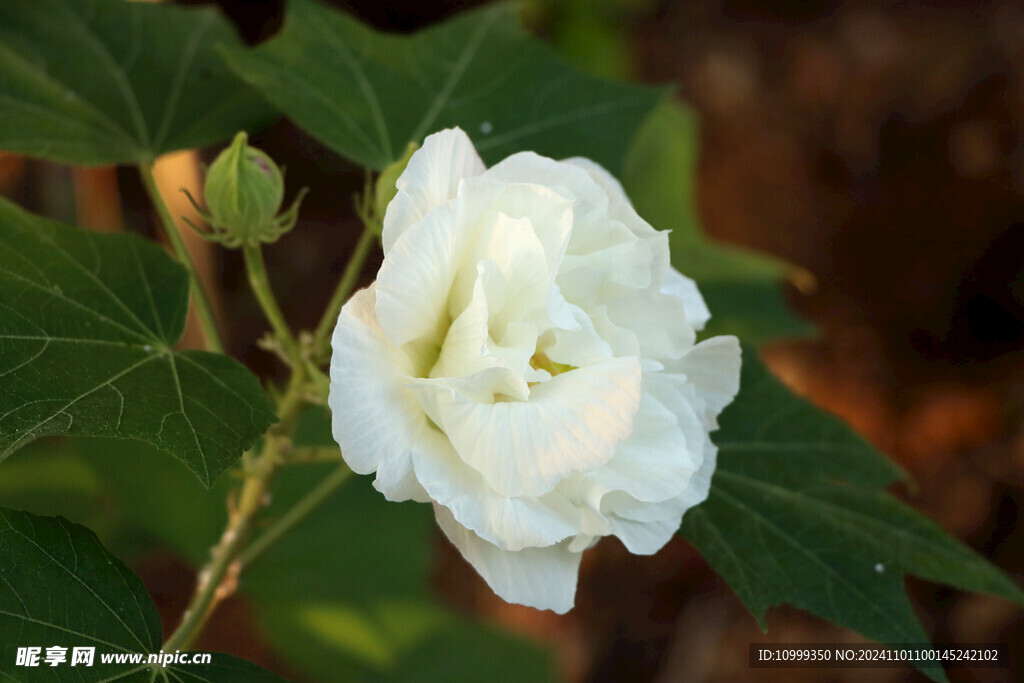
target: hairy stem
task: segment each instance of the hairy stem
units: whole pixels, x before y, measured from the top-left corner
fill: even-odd
[[[178,259],[188,271],[193,298],[208,350],[223,353],[224,349],[219,334],[209,298],[198,276],[194,263],[181,235],[161,195],[154,178],[151,166],[143,164],[138,167],[143,184],[152,203],[156,209],[165,233]]]
[[[362,271],[366,259],[378,233],[368,224],[364,229],[348,262],[341,278],[317,326],[312,347],[314,358],[322,358],[326,356],[329,350],[330,336],[342,307],[352,292]]]
[[[306,387],[305,373],[300,364],[293,372],[288,388],[278,405],[279,421],[266,435],[262,452],[254,459],[250,459],[250,465],[245,471],[245,480],[225,530],[216,546],[212,549],[210,561],[198,572],[196,589],[179,625],[164,644],[163,650],[186,649],[193,642],[220,601],[233,593],[241,567],[238,557],[247,542],[256,517],[266,504],[269,485],[280,463],[280,454],[300,412]]]
[[[240,495],[240,505],[232,513],[229,523],[217,545],[212,549],[210,562],[197,575],[197,587],[179,625],[163,645],[163,650],[187,649],[199,634],[213,610],[220,601],[230,595],[237,580],[237,565],[234,561],[247,539],[269,481],[268,477],[251,477],[247,479]],[[230,581],[224,581],[230,575]]]
[[[186,649],[197,637],[218,603],[234,591],[242,568],[252,562],[304,519],[341,486],[352,472],[343,464],[337,468],[276,521],[251,544],[247,546],[256,519],[268,500],[267,492],[274,474],[292,449],[289,438],[302,407],[315,385],[318,372],[303,354],[304,349],[288,326],[272,292],[260,248],[245,246],[243,252],[251,286],[288,358],[292,361],[292,372],[287,389],[278,402],[279,422],[266,434],[260,453],[247,452],[242,459],[245,480],[221,538],[211,551],[210,561],[199,571],[196,589],[180,624],[165,642],[164,650]],[[371,247],[380,230],[364,217],[365,228],[312,338],[311,347],[313,358],[318,359],[326,355],[331,331],[340,310],[354,288]],[[142,172],[150,192],[156,193],[151,172],[145,167]],[[160,203],[162,217],[166,216],[169,233],[174,227],[165,206]],[[175,230],[171,242],[180,243],[180,237]]]

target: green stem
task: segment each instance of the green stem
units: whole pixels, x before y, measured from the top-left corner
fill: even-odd
[[[342,462],[343,458],[340,449],[336,446],[332,447],[328,446],[297,446],[292,445],[285,454],[284,461],[288,464],[301,464],[331,462]]]
[[[231,592],[231,588],[224,586],[226,577],[232,568],[236,580],[238,569],[234,561],[238,553],[245,543],[251,530],[255,515],[248,510],[244,512],[240,507],[211,553],[211,561],[199,572],[197,588],[180,624],[163,645],[163,650],[170,651],[188,648],[199,634],[217,603]],[[262,498],[263,490],[257,491],[256,487],[265,483],[254,478],[247,480],[242,495],[242,499]]]
[[[287,442],[287,436],[293,428],[302,407],[307,379],[300,363],[293,371],[288,388],[278,405],[279,420],[265,436],[263,451],[245,472],[245,481],[224,533],[211,552],[211,559],[198,573],[197,587],[179,625],[163,645],[164,650],[187,649],[199,634],[210,615],[220,601],[233,593],[241,567],[238,557],[247,542],[257,516],[266,504],[269,486],[280,462],[280,453]]]
[[[286,322],[270,286],[261,247],[260,246],[244,245],[243,252],[249,280],[251,287],[275,333],[282,345],[286,354],[294,365],[301,362],[301,355],[299,345]]]
[[[159,191],[150,166],[143,164],[138,167],[144,186],[151,201],[158,213],[166,235],[178,259],[185,267],[189,275],[193,298],[206,341],[207,348],[212,351],[223,353],[224,349],[217,328],[210,301],[196,270],[194,263],[181,235]]]
[[[242,567],[248,567],[271,546],[303,520],[321,504],[327,500],[349,477],[353,472],[343,463],[324,479],[261,534],[238,557],[238,561]]]
[[[364,229],[348,262],[341,278],[316,328],[312,347],[315,358],[321,358],[328,355],[331,333],[336,323],[340,310],[352,292],[362,271],[366,259],[378,233],[368,224]]]

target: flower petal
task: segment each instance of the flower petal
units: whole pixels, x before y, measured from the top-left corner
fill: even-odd
[[[689,509],[703,502],[708,496],[711,481],[717,462],[717,448],[708,440],[705,447],[703,460],[699,469],[694,474],[689,485],[679,496],[655,503],[648,503],[640,501],[622,492],[610,492],[602,501],[603,511],[610,520],[612,515],[638,522],[652,522],[681,517]]]
[[[446,302],[469,236],[461,224],[458,208],[446,205],[435,210],[404,232],[392,247],[382,265],[377,278],[376,316],[380,326],[393,345],[400,347],[411,341],[427,337],[440,337],[447,328]]]
[[[464,131],[456,127],[435,133],[426,138],[421,148],[412,155],[404,171],[396,182],[397,194],[388,207],[384,218],[382,240],[385,254],[389,253],[397,238],[411,226],[425,217],[430,211],[456,197],[461,179],[481,175],[486,169],[471,141]]]
[[[735,397],[739,391],[740,371],[742,356],[738,339],[733,336],[718,336],[704,340],[688,350],[686,354],[673,364],[673,371],[684,373],[687,382],[695,388],[697,397],[702,405],[697,408],[706,428],[711,430],[718,429],[717,417],[721,412]]]
[[[607,518],[613,534],[620,538],[629,551],[636,554],[653,554],[666,544],[679,528],[685,512],[703,502],[707,497],[717,458],[717,449],[708,442],[700,468],[694,475],[689,484],[679,496],[659,503],[640,503],[621,493],[612,494],[606,497]]]
[[[543,352],[552,362],[577,367],[581,367],[606,360],[614,356],[611,346],[597,333],[592,322],[587,314],[579,308],[570,304],[570,309],[574,317],[577,329],[571,330],[556,328],[547,332],[552,343],[548,345],[538,345],[538,350]]]
[[[489,239],[486,246],[485,258],[496,264],[504,278],[491,280],[500,291],[489,293],[489,325],[494,334],[503,335],[506,325],[511,322],[526,320],[533,311],[546,311],[551,280],[546,265],[546,254],[534,231],[530,220],[526,218],[512,218],[504,214],[497,214],[492,224]]]
[[[426,492],[410,478],[412,470],[410,454],[416,449],[420,434],[429,428],[429,423],[411,391],[405,385],[405,379],[412,370],[410,358],[391,345],[377,324],[374,315],[375,290],[372,286],[356,293],[342,309],[332,340],[333,354],[331,358],[329,404],[332,411],[332,431],[346,462],[353,471],[361,474],[378,473],[377,487],[391,500],[428,500]]]
[[[505,551],[483,540],[460,525],[445,508],[435,505],[435,515],[439,525],[445,535],[485,580],[498,596],[509,602],[552,611],[562,614],[573,608],[581,553],[568,550],[569,541],[544,548],[529,548],[518,551]]]
[[[416,476],[432,500],[448,509],[459,523],[487,541],[505,550],[520,550],[524,548],[550,546],[580,532],[579,515],[574,506],[560,496],[551,495],[539,497],[511,498],[499,495],[491,489],[481,475],[461,460],[438,431],[428,437],[432,447],[418,449],[413,458]]]
[[[629,330],[635,334],[642,358],[663,362],[680,357],[694,344],[697,334],[686,318],[686,313],[682,303],[677,298],[656,292],[649,292],[643,296],[628,290],[620,290],[619,295],[606,297],[606,314],[609,321],[617,327]]]
[[[651,555],[657,552],[672,539],[681,524],[682,514],[669,519],[644,522],[638,522],[613,515],[608,515],[613,535],[619,538],[631,553],[641,555]]]
[[[529,401],[505,401],[492,404],[481,403],[453,382],[444,380],[418,380],[412,385],[423,409],[448,437],[461,458],[479,472],[495,491],[510,497],[542,495],[551,491],[560,481],[574,472],[585,472],[602,465],[613,456],[618,445],[631,433],[640,398],[640,363],[635,357],[613,359],[567,372],[532,387]]]
[[[607,194],[609,199],[607,213],[608,217],[627,226],[632,233],[649,245],[654,256],[651,275],[654,282],[660,283],[669,269],[668,230],[657,230],[637,214],[619,181],[601,166],[592,160],[580,157],[565,159],[565,163],[581,168],[587,172],[591,177]],[[673,226],[661,226],[666,229]]]
[[[613,458],[603,466],[583,475],[583,499],[592,509],[600,510],[602,498],[609,492],[620,491],[627,493],[639,501],[658,502],[677,496],[685,489],[703,460],[704,437],[700,423],[691,409],[689,415],[680,416],[688,428],[680,427],[680,419],[648,392],[644,392],[636,419],[633,433],[622,444]]]
[[[703,329],[711,316],[710,312],[694,281],[670,267],[667,272],[660,292],[674,297],[682,301],[687,320],[697,332]]]

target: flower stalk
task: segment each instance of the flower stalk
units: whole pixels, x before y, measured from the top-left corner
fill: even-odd
[[[352,293],[360,275],[371,247],[375,241],[379,232],[375,231],[374,227],[364,219],[365,227],[348,262],[341,278],[315,330],[312,346],[314,358],[319,360],[329,356],[330,336],[342,307]]]
[[[249,281],[252,289],[274,331],[277,338],[285,354],[293,366],[301,364],[301,354],[299,345],[286,322],[270,286],[261,247],[257,245],[245,244],[242,249]]]
[[[196,589],[180,624],[163,645],[163,650],[187,649],[198,636],[209,617],[220,602],[234,592],[243,563],[238,561],[239,555],[246,546],[258,515],[267,503],[269,486],[281,462],[280,454],[286,444],[303,405],[303,395],[306,389],[305,375],[300,366],[293,373],[287,390],[280,402],[278,411],[280,420],[267,434],[262,451],[243,472],[245,480],[236,503],[232,508],[228,523],[218,543],[211,551],[210,561],[199,571]]]
[[[259,515],[269,500],[268,491],[277,469],[282,465],[297,462],[341,460],[336,448],[326,457],[321,453],[302,453],[292,445],[290,437],[303,406],[326,393],[326,379],[315,363],[329,354],[330,334],[341,308],[354,289],[371,248],[380,234],[380,222],[369,207],[374,195],[369,190],[356,204],[365,227],[315,332],[296,336],[288,325],[273,293],[259,243],[241,243],[248,277],[253,292],[273,330],[277,347],[289,362],[291,373],[286,391],[276,399],[279,421],[267,432],[260,450],[247,452],[242,458],[244,482],[230,510],[229,521],[217,544],[211,550],[210,561],[199,571],[196,589],[179,625],[163,645],[165,650],[186,649],[194,642],[217,605],[234,592],[241,572],[328,499],[351,476],[351,470],[343,463],[250,543],[250,539]]]

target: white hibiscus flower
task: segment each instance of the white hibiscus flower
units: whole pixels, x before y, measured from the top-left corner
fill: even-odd
[[[685,511],[706,499],[717,455],[708,433],[717,427],[716,417],[738,391],[740,351],[734,336],[694,341],[710,315],[694,283],[670,267],[667,232],[658,232],[637,215],[618,182],[595,162],[579,158],[557,161],[529,152],[514,154],[487,170],[463,130],[449,129],[428,137],[397,182],[398,193],[387,209],[383,233],[384,261],[374,284],[358,293],[343,307],[333,338],[330,397],[334,434],[350,467],[359,474],[376,473],[374,486],[390,500],[431,502],[442,531],[504,600],[565,613],[573,605],[581,553],[601,536],[616,535],[633,553],[653,554],[673,536]]]

